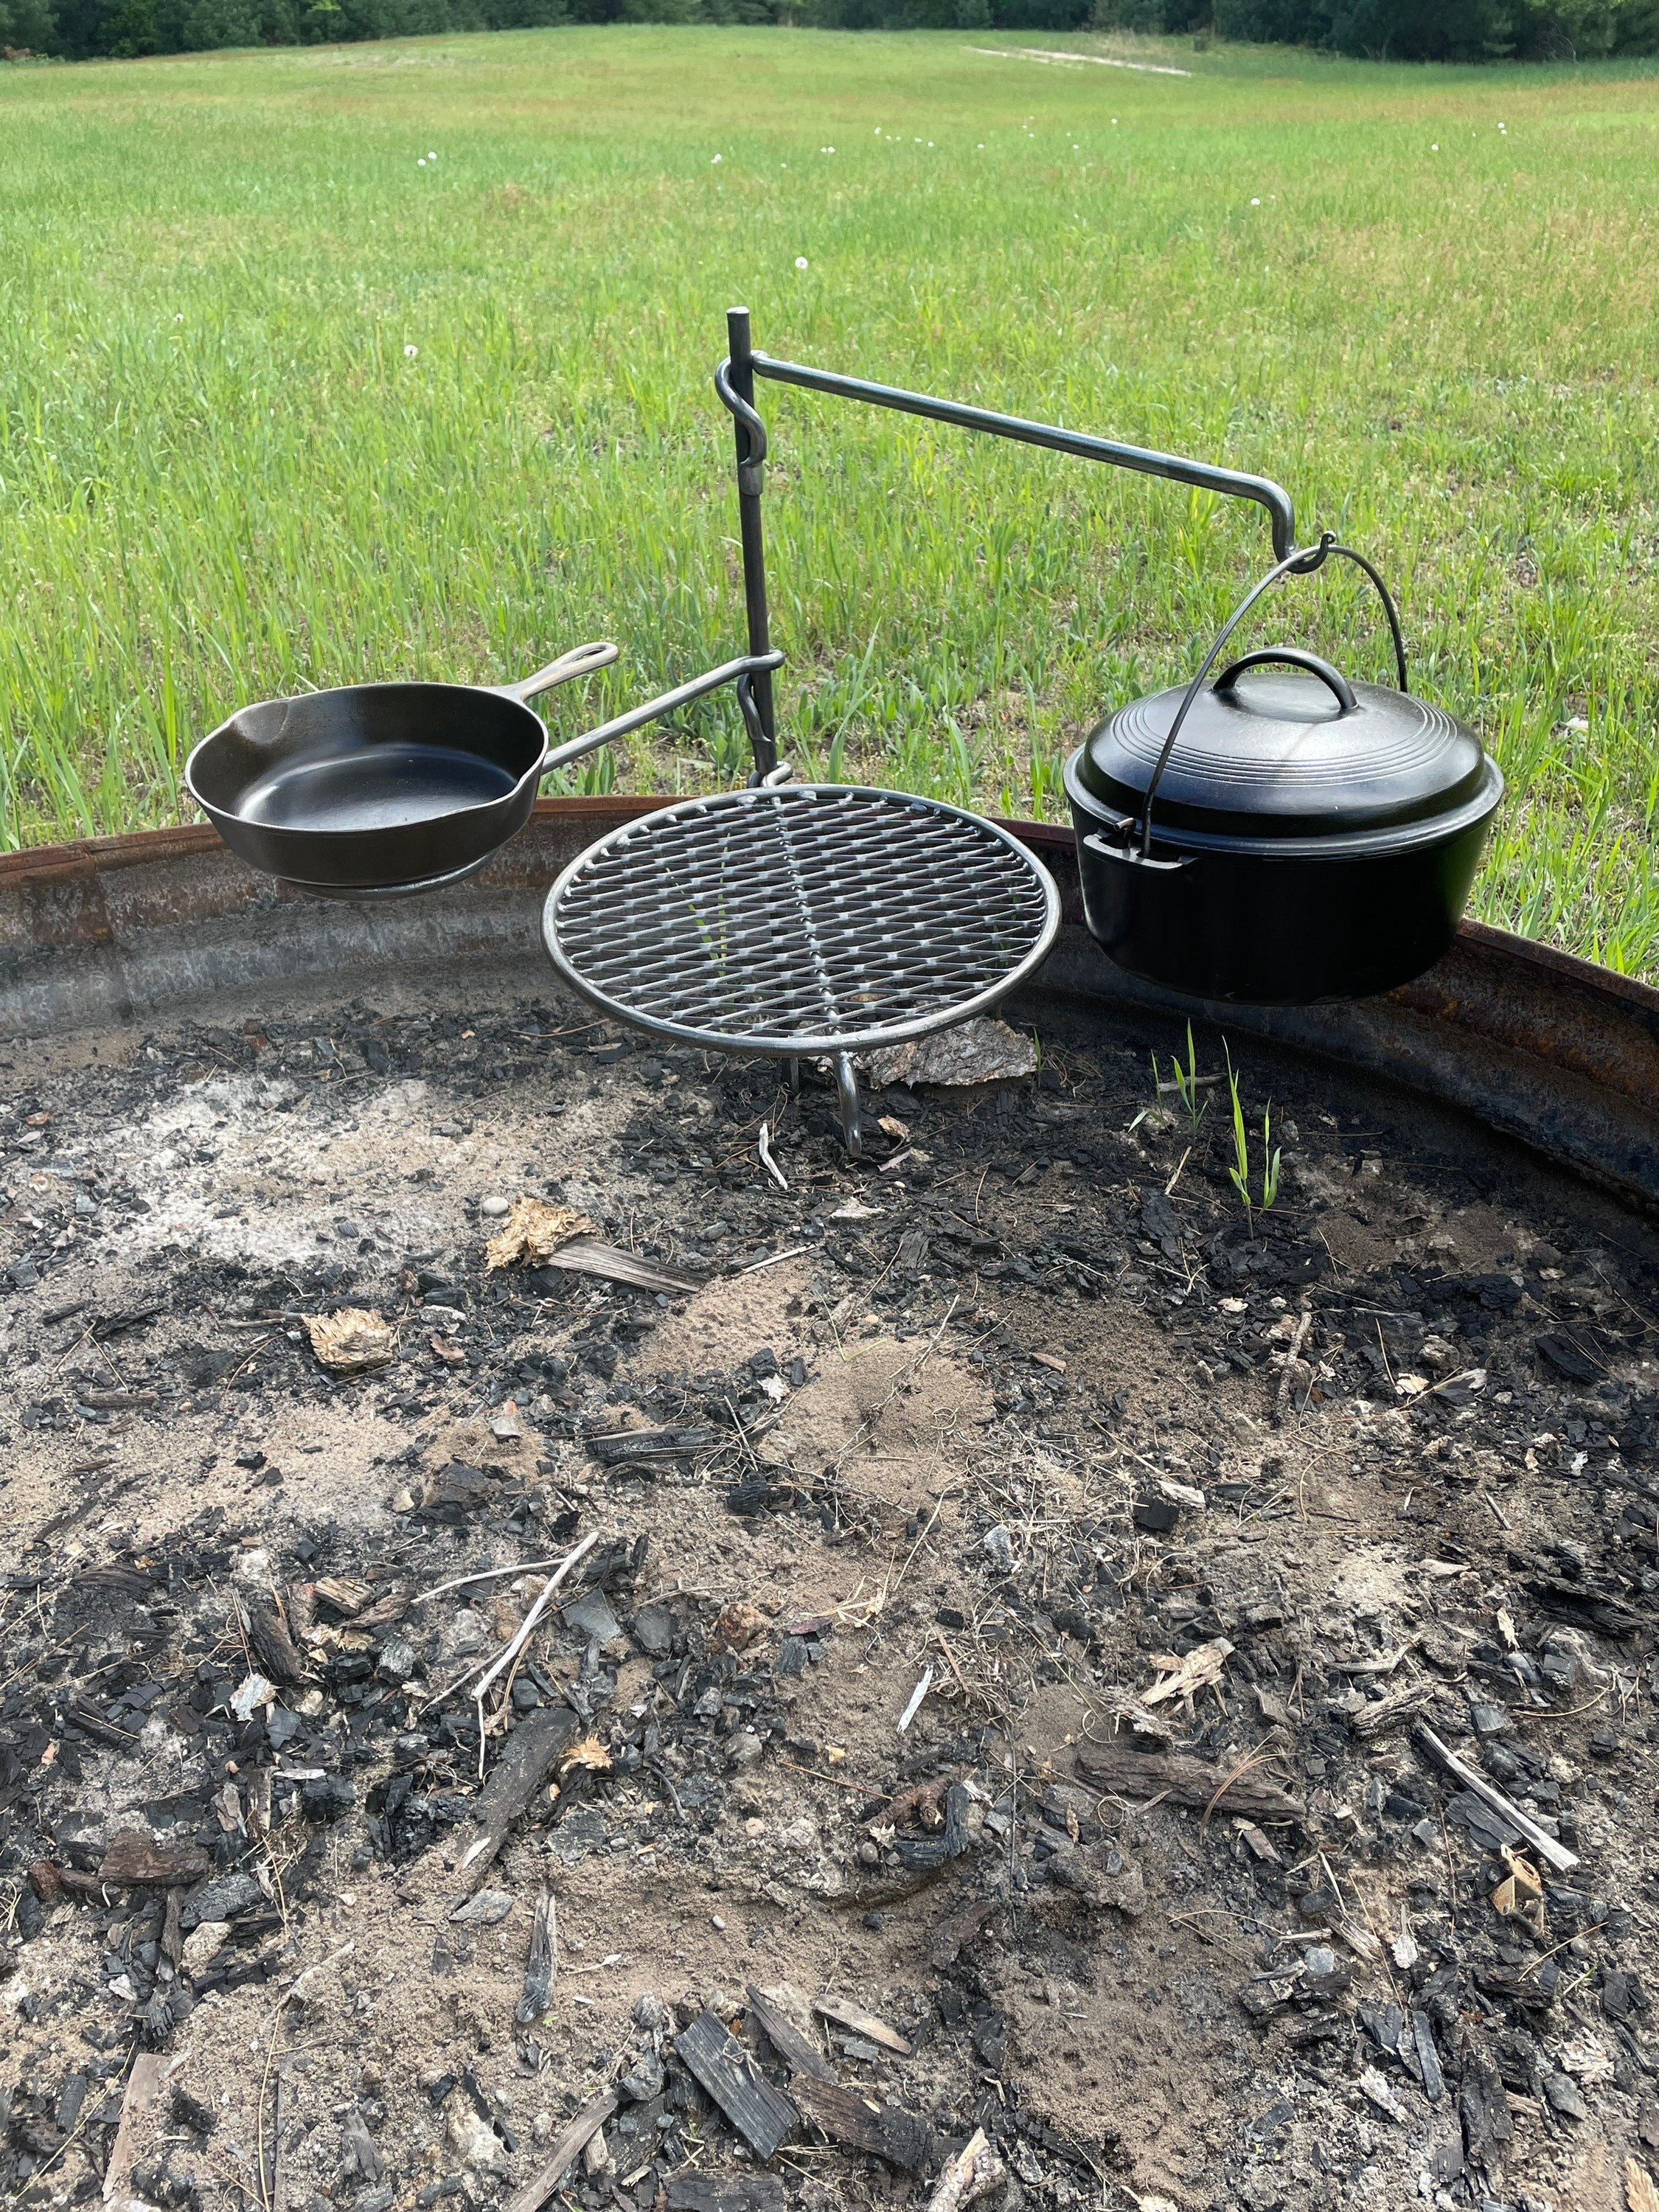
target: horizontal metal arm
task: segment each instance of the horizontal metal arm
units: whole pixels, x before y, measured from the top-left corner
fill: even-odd
[[[1276,558],[1283,562],[1296,546],[1294,508],[1289,493],[1272,480],[960,404],[786,362],[757,352],[750,362],[755,376],[903,412],[1180,483],[1227,496],[1249,500],[1265,507],[1270,519]],[[724,389],[720,396],[732,405]]]
[[[555,770],[653,721],[670,714],[736,678],[781,666],[785,656],[775,650],[766,654],[740,657],[704,673],[582,735],[548,750],[542,761],[541,774]]]

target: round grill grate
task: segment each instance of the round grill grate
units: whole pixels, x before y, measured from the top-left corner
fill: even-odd
[[[1047,954],[1059,922],[1059,898],[1049,876],[1015,840],[989,823],[945,804],[870,788],[791,783],[684,801],[620,828],[573,862],[550,890],[544,912],[544,942],[560,974],[591,1001],[624,1022],[728,1052],[833,1056],[903,1041],[968,1018],[1018,983]]]

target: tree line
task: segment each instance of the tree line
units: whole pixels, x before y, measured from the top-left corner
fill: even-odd
[[[10,58],[30,54],[70,59],[118,58],[252,46],[327,43],[412,35],[610,21],[805,25],[829,28],[1025,32],[1115,29],[1298,44],[1358,57],[1429,61],[1559,60],[1659,52],[1659,0],[0,0],[0,49]]]

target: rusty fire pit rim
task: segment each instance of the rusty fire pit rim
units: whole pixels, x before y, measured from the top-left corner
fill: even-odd
[[[0,897],[46,890],[65,878],[113,872],[166,860],[225,854],[225,848],[211,824],[177,824],[36,846],[0,854]],[[1553,986],[1610,996],[1659,1022],[1659,988],[1541,942],[1466,918],[1459,928],[1459,939],[1549,979]],[[672,802],[668,795],[621,794],[543,799],[537,802],[532,819],[578,824],[591,820],[597,838],[604,825],[641,816]],[[988,817],[1040,855],[1072,852],[1074,836],[1069,826],[1012,817]]]

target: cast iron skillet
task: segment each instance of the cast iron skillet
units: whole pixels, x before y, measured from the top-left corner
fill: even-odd
[[[368,896],[427,887],[471,870],[515,834],[529,818],[550,750],[547,730],[526,702],[546,690],[616,661],[617,646],[593,642],[574,649],[519,684],[496,687],[410,682],[335,689],[241,708],[193,749],[185,769],[185,786],[232,850],[257,869],[325,894]]]

